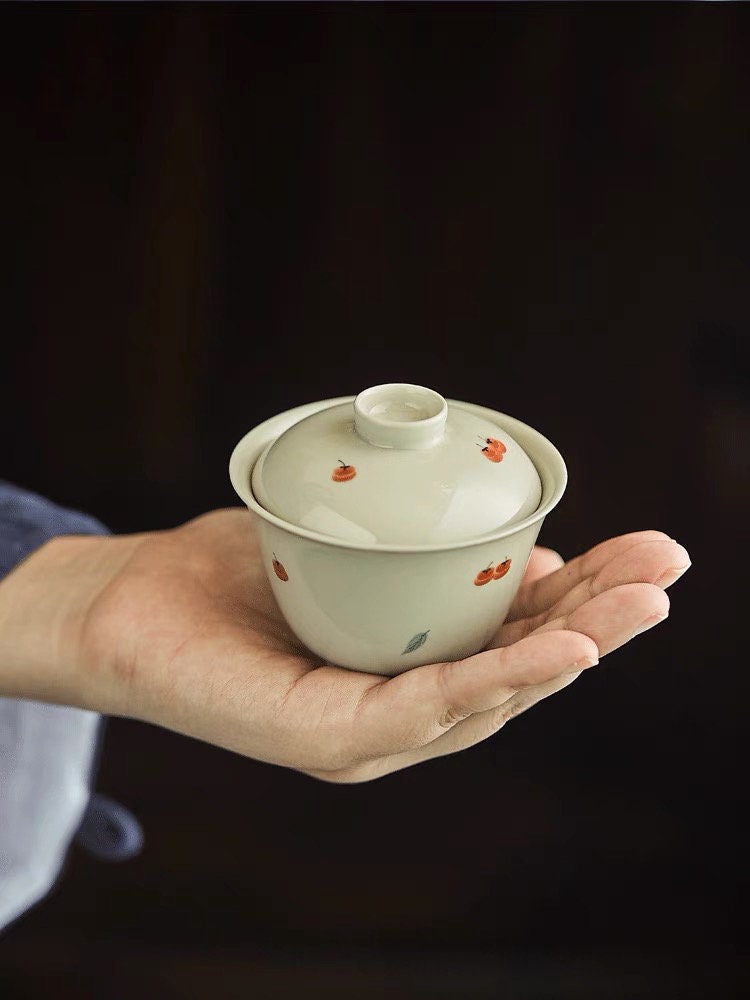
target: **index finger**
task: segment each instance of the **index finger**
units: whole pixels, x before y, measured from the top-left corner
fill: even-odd
[[[506,624],[524,618],[538,615],[552,607],[568,592],[583,580],[599,572],[611,559],[637,545],[648,541],[671,540],[663,531],[645,530],[625,534],[600,543],[581,555],[566,563],[556,571],[522,584],[506,619]]]
[[[540,546],[534,546],[523,576],[523,583],[528,584],[561,568],[565,563],[563,557],[553,549]]]

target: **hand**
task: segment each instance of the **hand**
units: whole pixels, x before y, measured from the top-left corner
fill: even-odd
[[[45,545],[0,584],[0,635],[15,635],[15,678],[27,677],[28,695],[148,721],[263,761],[290,767],[329,782],[360,782],[466,748],[496,733],[509,719],[574,681],[584,669],[669,613],[665,589],[690,562],[686,550],[659,531],[636,532],[606,541],[566,564],[551,549],[535,548],[510,615],[489,649],[462,661],[426,665],[389,678],[328,666],[301,646],[280,615],[264,572],[250,514],[242,509],[213,511],[173,530],[110,538],[59,538]],[[39,623],[46,620],[48,638],[40,646]]]

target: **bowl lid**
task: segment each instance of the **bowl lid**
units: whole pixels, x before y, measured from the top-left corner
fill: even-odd
[[[316,412],[296,423],[267,446],[252,470],[252,490],[258,503],[271,513],[292,524],[330,536],[363,544],[434,544],[472,539],[527,517],[539,507],[542,491],[540,478],[529,456],[502,427],[448,402],[435,391],[418,385],[392,383],[365,389],[354,400]]]

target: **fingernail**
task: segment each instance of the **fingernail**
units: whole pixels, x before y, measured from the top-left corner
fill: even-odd
[[[572,664],[571,671],[576,672],[581,671],[598,664],[599,660],[597,657],[589,656],[584,657]]]
[[[691,567],[692,563],[688,562],[685,566],[672,568],[667,571],[656,581],[656,585],[663,589],[667,588],[673,584]]]
[[[632,634],[631,638],[632,638],[650,629],[668,617],[668,615],[654,614],[645,620]]]

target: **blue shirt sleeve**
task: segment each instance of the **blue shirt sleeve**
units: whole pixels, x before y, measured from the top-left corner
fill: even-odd
[[[143,833],[136,819],[124,807],[103,795],[90,794],[103,733],[103,716],[87,711],[28,700],[0,698],[0,933],[47,895],[59,876],[67,850],[74,840],[100,860],[124,861],[141,851]],[[64,508],[33,492],[0,480],[0,580],[24,559],[53,537],[72,534],[105,535],[110,533],[102,523],[90,515]]]
[[[68,534],[87,534],[104,535],[109,534],[108,529],[96,519],[88,515],[63,508],[36,494],[0,480],[0,578],[4,576],[23,559],[53,537]]]

